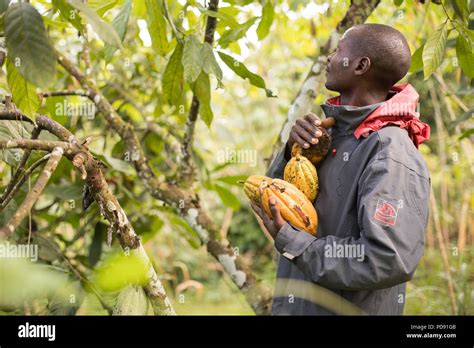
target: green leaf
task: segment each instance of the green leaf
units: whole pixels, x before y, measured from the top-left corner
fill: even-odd
[[[89,250],[88,259],[90,267],[94,267],[100,259],[102,252],[102,244],[105,239],[107,235],[107,225],[101,222],[97,222],[94,228],[94,233],[92,241]]]
[[[68,0],[68,3],[81,12],[87,20],[97,34],[104,42],[117,47],[122,47],[121,41],[115,29],[110,24],[103,21],[101,17],[94,11],[86,5],[80,0]]]
[[[403,0],[394,0],[394,2],[395,6],[399,7],[403,2]]]
[[[199,76],[196,80],[192,87],[195,95],[199,101],[199,114],[201,118],[206,124],[209,128],[213,119],[213,115],[212,110],[210,104],[210,86],[209,75],[203,72],[201,72]]]
[[[208,74],[213,74],[220,82],[222,79],[222,71],[215,57],[213,49],[209,43],[205,42],[201,48],[201,61],[202,69]]]
[[[62,18],[67,21],[71,23],[79,32],[83,33],[83,27],[82,23],[81,18],[77,9],[74,8],[64,0],[53,0],[52,5],[53,3],[53,8],[54,8],[58,9]]]
[[[217,192],[221,200],[224,205],[231,208],[237,211],[240,207],[240,202],[238,199],[230,190],[223,186],[218,184],[215,184],[213,188],[215,192]]]
[[[118,0],[87,0],[87,5],[101,16],[102,16],[106,13],[105,12],[112,8],[117,4]]]
[[[411,58],[411,64],[409,70],[410,73],[413,73],[423,69],[423,64],[422,55],[424,47],[424,44],[418,48],[413,54]]]
[[[262,10],[262,18],[257,28],[257,33],[259,40],[263,39],[268,35],[269,31],[274,19],[274,8],[272,4],[271,0],[267,0]]]
[[[429,36],[423,50],[422,56],[424,71],[424,79],[426,80],[438,67],[441,63],[443,58],[444,53],[447,39],[447,22],[444,22],[438,29]]]
[[[470,128],[470,129],[465,130],[461,135],[459,139],[459,140],[463,140],[461,139],[467,138],[474,134],[474,128]]]
[[[243,63],[238,61],[232,57],[226,54],[221,51],[218,51],[219,56],[230,69],[234,71],[237,75],[243,79],[248,79],[251,84],[257,87],[265,90],[267,97],[276,97],[271,90],[266,88],[266,84],[262,77],[249,71]]]
[[[184,48],[182,60],[182,64],[184,68],[184,76],[185,80],[191,83],[195,81],[198,77],[201,71],[202,58],[201,53],[201,44],[198,39],[195,35],[191,35],[186,38]]]
[[[10,0],[0,0],[0,14],[3,14],[7,9],[10,3]]]
[[[227,176],[222,176],[215,179],[216,180],[225,183],[225,184],[237,186],[241,187],[242,185],[238,182],[241,181],[245,181],[248,177],[248,175],[231,175]]]
[[[220,12],[212,11],[207,9],[200,4],[199,3],[195,3],[200,12],[208,16],[214,17],[219,19],[219,21],[223,24],[228,26],[232,28],[238,26],[239,24],[233,17],[227,14]]]
[[[41,16],[29,3],[15,3],[8,8],[4,16],[4,27],[9,58],[14,63],[23,77],[28,81],[40,87],[47,87],[55,80],[56,72],[56,58],[53,46],[50,42]]]
[[[459,63],[463,71],[470,80],[474,77],[474,55],[472,49],[472,47],[466,39],[462,35],[458,35],[456,42],[456,52]]]
[[[20,110],[26,115],[34,120],[36,112],[40,105],[40,100],[36,92],[36,87],[25,80],[15,67],[13,63],[8,59],[7,62],[7,79],[8,85],[12,94],[13,101]]]
[[[168,62],[164,72],[162,81],[163,99],[168,103],[177,107],[183,104],[183,67],[182,63],[183,49],[183,45],[178,43],[175,48]]]
[[[447,1],[452,7],[457,17],[459,17],[462,21],[466,21],[468,19],[469,15],[468,1],[466,0],[450,0],[452,1]]]
[[[152,42],[153,47],[158,54],[164,56],[168,53],[169,49],[169,45],[167,37],[166,28],[166,23],[165,19],[164,14],[163,4],[161,0],[146,0],[146,5],[148,13],[148,27]]]
[[[254,23],[257,19],[257,17],[255,17],[240,25],[228,30],[223,33],[221,38],[219,39],[219,43],[222,48],[226,48],[229,44],[238,40],[245,36],[245,35],[248,30]]]
[[[121,43],[125,39],[126,31],[127,33],[128,24],[132,7],[132,3],[131,0],[127,0],[124,5],[120,10],[116,17],[112,20],[112,25],[118,33]],[[114,54],[117,49],[117,47],[107,44],[105,46],[105,59],[107,62],[111,60]]]

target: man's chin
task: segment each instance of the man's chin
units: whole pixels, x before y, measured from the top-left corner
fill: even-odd
[[[336,91],[335,87],[332,85],[330,81],[326,81],[325,85],[326,89],[330,90],[331,91]]]

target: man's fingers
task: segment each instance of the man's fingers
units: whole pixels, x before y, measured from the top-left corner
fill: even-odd
[[[273,221],[274,221],[281,225],[284,220],[281,216],[280,211],[276,198],[272,196],[272,197],[269,198],[269,202],[270,210],[272,215]]]
[[[321,122],[318,116],[317,116],[313,113],[311,112],[307,114],[304,117],[308,122],[316,126],[318,126],[322,123]]]
[[[294,141],[294,142],[298,143],[301,147],[305,148],[309,148],[310,147],[310,143],[299,136],[299,134],[293,129],[290,134],[290,136]]]
[[[335,123],[336,121],[334,117],[328,117],[321,122],[321,126],[327,129],[328,128],[332,127]]]
[[[254,211],[257,215],[258,216],[261,218],[262,218],[262,209],[256,204],[252,202],[251,201],[251,206]]]
[[[322,134],[321,130],[313,124],[308,121],[304,119],[297,119],[295,128],[298,133],[300,133],[300,136],[313,144],[317,144],[317,138],[321,136]],[[311,137],[309,138],[311,139],[307,139],[307,136]]]

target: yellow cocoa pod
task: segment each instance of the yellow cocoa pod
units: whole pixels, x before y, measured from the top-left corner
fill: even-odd
[[[305,195],[292,184],[280,179],[272,179],[271,182],[263,182],[261,186],[262,188],[262,202],[264,210],[271,216],[271,213],[269,205],[269,197],[274,196],[278,205],[282,218],[297,228],[305,231],[313,235],[316,234],[318,219],[316,211],[313,205]]]
[[[250,200],[251,201],[258,205],[260,205],[260,195],[259,188],[262,184],[264,182],[268,182],[269,184],[272,180],[272,178],[266,176],[260,175],[253,175],[248,177],[246,181],[244,183],[244,192]]]
[[[312,145],[307,149],[302,148],[299,144],[295,143],[292,147],[292,156],[301,155],[309,159],[312,164],[315,165],[319,164],[326,156],[328,154],[332,144],[330,135],[324,127],[318,127],[321,132],[322,132],[322,136],[318,138],[318,144]]]
[[[318,191],[318,179],[316,169],[309,159],[303,156],[297,155],[294,157],[292,157],[285,167],[284,172],[284,180],[292,184],[302,192],[305,194],[308,199],[312,202],[314,201],[317,195]]]

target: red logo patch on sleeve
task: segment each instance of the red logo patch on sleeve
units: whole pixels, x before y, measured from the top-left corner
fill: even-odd
[[[375,219],[384,223],[391,226],[395,225],[398,213],[398,205],[393,204],[379,197],[376,207],[374,217]]]

